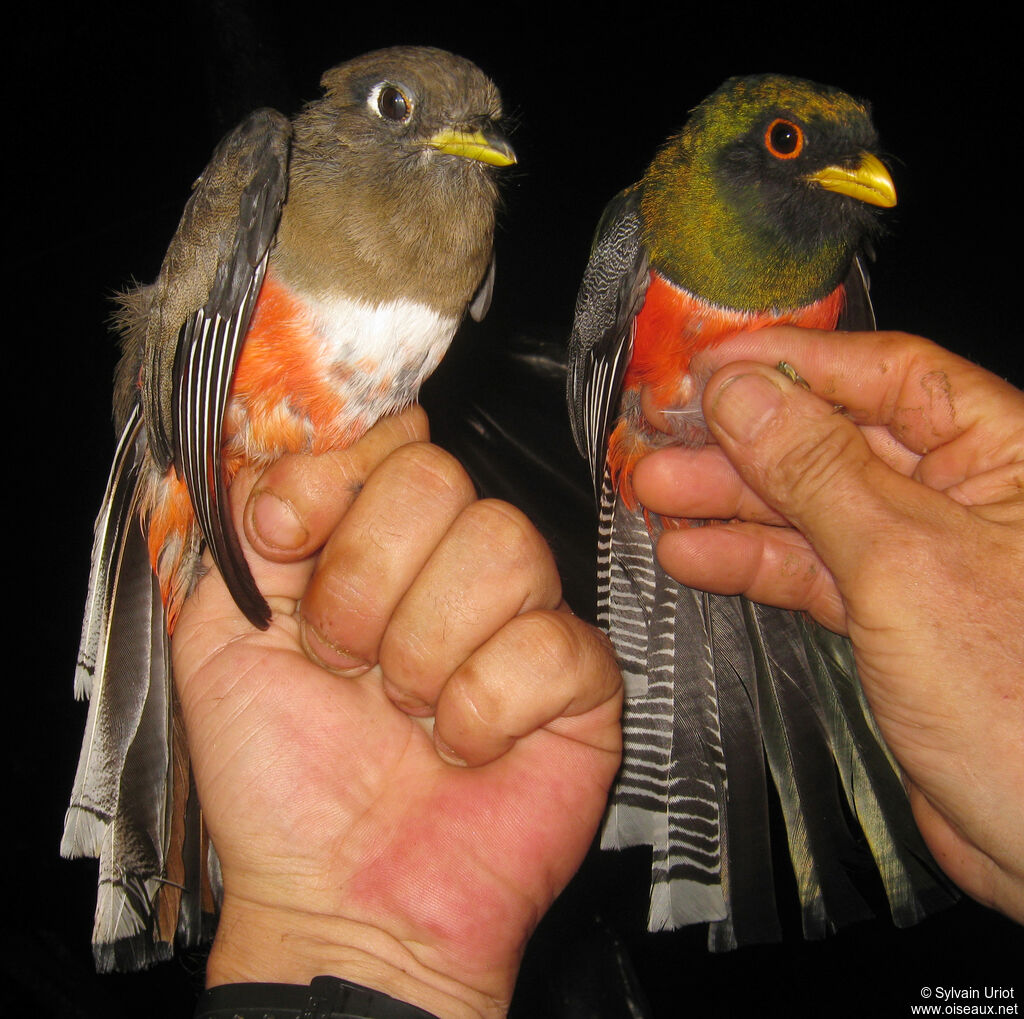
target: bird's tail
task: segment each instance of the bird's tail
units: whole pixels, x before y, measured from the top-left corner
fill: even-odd
[[[145,433],[136,408],[123,429],[95,531],[89,590],[75,682],[76,696],[90,698],[86,729],[61,845],[62,856],[91,856],[99,859],[99,878],[93,940],[97,969],[139,969],[171,955],[176,932],[185,944],[199,941],[202,924],[199,896],[202,846],[198,831],[198,804],[190,784],[187,750],[174,709],[169,647],[160,592],[150,564],[145,537],[139,519],[139,497],[146,445]]]
[[[682,587],[656,565],[655,540],[642,514],[629,512],[605,485],[599,525],[599,615],[614,641],[625,677],[624,758],[601,841],[604,847],[652,846],[651,930],[670,929],[697,922],[709,922],[709,946],[716,950],[780,938],[772,871],[770,775],[781,812],[800,900],[805,937],[816,938],[871,914],[862,871],[878,869],[895,922],[902,926],[955,901],[957,895],[930,856],[916,828],[895,766],[880,738],[860,688],[849,643],[793,613]]]
[[[858,678],[849,641],[799,615],[794,618],[801,631],[811,679],[821,706],[825,728],[846,797],[853,810],[873,856],[887,896],[894,923],[900,927],[909,926],[956,901],[958,894],[930,855],[915,824],[899,770],[878,730]],[[760,612],[763,606],[750,606]]]

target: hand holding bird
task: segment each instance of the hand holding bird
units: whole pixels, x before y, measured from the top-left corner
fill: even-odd
[[[918,337],[886,333],[840,335],[777,330],[738,338],[701,357],[703,370],[712,373],[704,399],[705,416],[718,444],[698,451],[676,447],[653,454],[637,467],[637,497],[656,514],[729,520],[717,527],[665,531],[657,548],[660,564],[681,583],[809,613],[851,638],[862,681],[877,722],[910,785],[910,801],[925,841],[948,875],[970,895],[1024,922],[1024,823],[1017,808],[1024,781],[1020,668],[1024,655],[1020,607],[1024,600],[1023,394],[996,376]],[[798,363],[813,393],[791,386],[771,367],[783,353]],[[737,383],[758,385],[769,398],[754,406]],[[834,415],[831,401],[842,402],[848,414]],[[978,777],[964,786],[964,773]]]
[[[299,510],[299,519],[326,547],[316,559],[267,562],[244,543],[257,583],[275,609],[272,628],[258,632],[241,615],[217,570],[207,571],[183,609],[173,642],[174,670],[206,820],[223,866],[225,893],[222,917],[207,969],[208,985],[249,981],[303,984],[325,972],[385,991],[441,1015],[505,1015],[524,945],[533,927],[581,861],[596,831],[618,762],[621,680],[604,636],[565,610],[551,553],[524,517],[507,504],[476,500],[472,484],[453,457],[424,442],[423,413],[417,409],[381,423],[347,453],[285,458],[257,482],[256,498],[269,491]],[[303,636],[312,627],[360,655],[363,665],[340,676],[306,657]],[[231,488],[236,521],[240,519],[253,472],[245,472]],[[428,707],[436,719],[433,741],[416,719]],[[305,494],[310,471],[318,474],[314,499]]]
[[[176,937],[188,945],[200,939],[212,892],[202,875],[214,870],[199,832],[198,804],[190,784],[187,753],[174,707],[168,639],[183,604],[200,576],[202,551],[207,548],[237,603],[255,628],[266,629],[273,613],[251,576],[228,509],[230,479],[244,466],[266,465],[287,452],[316,452],[351,445],[381,417],[410,405],[442,356],[466,312],[479,319],[487,312],[493,283],[494,169],[515,162],[502,130],[498,89],[471,62],[436,49],[401,47],[367,54],[329,71],[321,79],[326,94],[289,120],[273,110],[257,110],[222,141],[194,188],[155,282],[124,295],[120,318],[123,352],[115,388],[115,422],[120,438],[96,532],[75,692],[91,698],[86,733],[61,847],[65,856],[93,855],[101,861],[93,946],[99,968],[133,968],[170,955]]]

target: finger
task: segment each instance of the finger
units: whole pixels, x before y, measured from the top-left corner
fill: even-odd
[[[843,415],[834,413],[830,405],[794,383],[773,368],[742,362],[719,372],[710,381],[704,395],[705,415],[712,433],[750,487],[802,532],[834,574],[840,585],[876,564],[871,552],[881,536],[906,531],[908,519],[916,521],[916,540],[928,542],[934,538],[922,520],[940,521],[952,504],[947,498],[886,467],[872,452],[859,429]]]
[[[203,672],[202,666],[230,646],[239,646],[242,641],[254,649],[295,647],[297,631],[295,610],[313,571],[313,561],[308,559],[290,563],[268,561],[252,548],[241,525],[244,508],[258,473],[251,468],[242,468],[232,481],[229,491],[232,515],[243,553],[257,586],[272,609],[271,625],[264,632],[255,628],[235,603],[221,574],[214,564],[208,547],[204,552],[199,577],[191,593],[184,603],[174,627],[173,642],[176,681],[182,684]]]
[[[265,559],[287,561],[308,557],[320,548],[354,500],[369,474],[393,451],[404,444],[429,440],[429,428],[425,412],[417,405],[401,413],[381,419],[367,434],[349,448],[316,455],[286,455],[265,470],[250,495],[244,516],[245,534],[255,550]]]
[[[646,508],[659,515],[678,518],[725,520],[735,518],[772,524],[784,524],[783,518],[744,483],[722,450],[717,445],[694,449],[674,445],[655,452],[640,460],[634,473],[633,482],[638,499]]]
[[[1006,382],[923,338],[895,332],[835,333],[780,327],[740,336],[694,357],[693,370],[697,375],[710,374],[732,361],[756,361],[773,367],[782,359],[791,364],[815,393],[831,403],[842,405],[857,423],[883,425],[905,448],[922,455],[963,437],[966,441],[947,454],[927,459],[923,482],[941,489],[962,479],[963,446],[967,446],[978,470],[999,465],[1006,439],[999,434],[1000,422],[1009,418],[1021,394]]]
[[[468,505],[449,529],[397,607],[381,643],[379,656],[390,697],[406,709],[414,711],[434,704],[449,676],[513,617],[537,609],[555,609],[561,602],[561,582],[548,546],[524,514],[506,503],[485,499]]]
[[[473,485],[457,460],[436,446],[420,443],[401,446],[369,476],[361,492],[324,547],[301,605],[302,631],[307,650],[326,668],[355,675],[377,662],[380,642],[394,611],[460,512],[476,499]]]
[[[908,449],[892,435],[888,429],[880,425],[860,425],[861,434],[873,453],[890,468],[908,477],[915,476],[923,456]]]
[[[617,719],[621,694],[621,677],[606,637],[566,611],[534,611],[515,617],[473,655],[448,681],[438,701],[434,734],[439,752],[451,762],[479,766],[505,755],[518,741],[543,728],[555,728],[565,736],[572,732],[571,721],[605,704]],[[618,727],[606,724],[592,732],[604,742],[603,749],[618,752]]]
[[[667,447],[650,454],[639,461],[634,474],[634,488],[640,501],[648,510],[663,516],[693,519],[739,519],[775,525],[784,524],[785,520],[744,483],[720,447],[710,444],[699,449],[676,446]],[[891,468],[907,476],[914,474],[921,459],[897,442],[886,429],[879,426],[863,426],[861,432],[872,452]],[[997,490],[1009,492],[1009,485],[1003,482]],[[996,485],[989,485],[985,491],[996,491]]]
[[[978,507],[980,514],[991,520],[1012,523],[1024,520],[1024,459],[975,475],[945,490],[945,494],[954,499],[962,505]]]
[[[666,530],[658,540],[657,558],[669,576],[690,587],[724,595],[744,595],[754,601],[797,611],[807,611],[821,624],[838,633],[846,633],[845,607],[831,574],[803,536],[790,528],[764,526],[741,523],[728,523],[720,525]]]

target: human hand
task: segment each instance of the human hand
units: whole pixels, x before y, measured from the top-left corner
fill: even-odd
[[[240,616],[215,569],[206,574],[182,611],[173,639],[174,667],[204,817],[223,867],[224,903],[207,973],[208,984],[259,981],[304,984],[321,972],[344,977],[446,1016],[504,1015],[523,949],[532,929],[579,864],[595,833],[619,759],[620,678],[606,639],[566,610],[550,552],[525,518],[507,504],[478,500],[457,461],[426,442],[426,417],[416,409],[380,424],[350,451],[318,458],[288,458],[231,486],[236,519],[244,519],[246,555],[275,615],[267,632],[257,632]],[[436,714],[433,739],[416,715]]]
[[[723,520],[721,525],[665,531],[657,556],[668,573],[690,586],[804,611],[852,640],[863,686],[885,739],[904,770],[916,821],[938,862],[967,893],[1024,921],[1024,555],[1024,393],[924,339],[893,333],[837,334],[775,328],[739,338],[695,359],[694,370],[708,379],[702,403],[715,444],[700,450],[666,449],[640,462],[633,481],[645,507],[666,516]],[[793,365],[811,389],[794,384],[774,367],[782,359]]]

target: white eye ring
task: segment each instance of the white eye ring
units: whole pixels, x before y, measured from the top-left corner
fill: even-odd
[[[390,82],[382,82],[372,89],[368,98],[368,104],[373,112],[378,116],[383,119],[398,123],[406,122],[410,117],[413,109],[413,103],[402,89]]]

